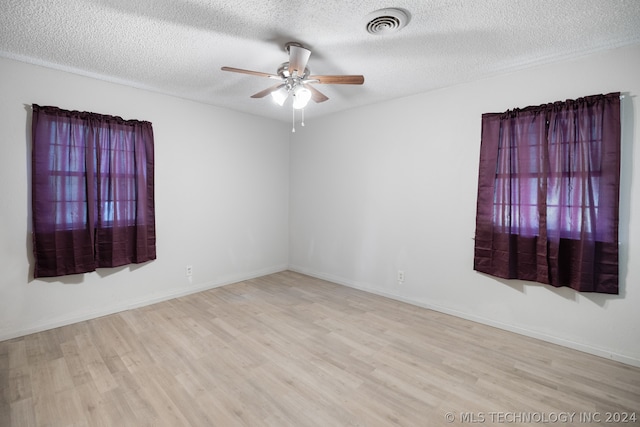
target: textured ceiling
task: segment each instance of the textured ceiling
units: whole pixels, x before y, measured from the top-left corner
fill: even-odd
[[[269,98],[251,100],[249,96],[275,83],[270,79],[220,71],[221,65],[272,73],[288,58],[283,45],[290,41],[300,42],[312,51],[308,66],[313,74],[362,74],[366,78],[363,86],[315,85],[331,99],[321,104],[311,103],[304,113],[308,118],[448,86],[538,64],[582,55],[601,50],[640,42],[640,0],[348,0],[313,1],[251,0],[3,0],[0,4],[0,55],[11,58],[281,120],[291,120],[289,108],[276,106]],[[365,31],[365,17],[375,10],[390,7],[402,8],[410,13],[410,23],[399,32],[383,35],[371,35]]]

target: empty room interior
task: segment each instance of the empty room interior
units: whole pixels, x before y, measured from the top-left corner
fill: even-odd
[[[119,0],[26,0],[2,2],[0,11],[0,426],[269,426],[640,425],[640,105],[640,2],[633,0],[508,0],[485,1],[430,0],[315,2],[196,0],[127,2]],[[133,149],[103,148],[107,137],[95,130],[105,123],[122,130],[104,133]],[[123,196],[107,178],[144,182]],[[516,166],[530,150],[538,171]],[[84,143],[81,156],[56,154]],[[133,170],[117,160],[132,153]]]

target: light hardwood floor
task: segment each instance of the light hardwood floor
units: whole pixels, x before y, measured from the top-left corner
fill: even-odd
[[[11,340],[0,342],[0,426],[280,426],[457,426],[465,424],[486,425],[542,425],[640,425],[640,421],[624,423],[623,417],[640,416],[640,369],[540,341],[291,272],[282,272],[145,307]]]

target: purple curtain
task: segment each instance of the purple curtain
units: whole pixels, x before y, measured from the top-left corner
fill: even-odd
[[[34,277],[49,277],[88,272],[100,267],[113,267],[134,263],[140,263],[155,259],[154,157],[153,134],[151,123],[92,113],[62,110],[56,107],[42,107],[34,104],[32,127],[32,178],[33,246],[35,261]]]
[[[620,160],[620,93],[610,93],[550,104],[483,115],[479,175],[474,262],[475,270],[502,278],[530,280],[555,286],[568,286],[578,291],[618,294],[618,223]]]

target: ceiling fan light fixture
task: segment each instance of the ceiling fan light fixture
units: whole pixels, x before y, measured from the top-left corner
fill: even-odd
[[[303,86],[299,86],[293,90],[293,109],[301,109],[305,108],[312,96],[311,91]]]
[[[367,32],[374,35],[383,35],[393,33],[398,31],[406,26],[410,19],[409,13],[407,11],[397,8],[388,8],[375,11],[369,14],[365,18]]]

